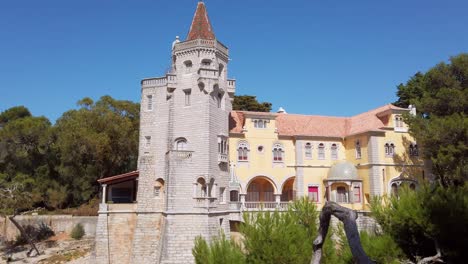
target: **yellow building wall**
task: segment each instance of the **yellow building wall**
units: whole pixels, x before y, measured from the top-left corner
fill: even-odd
[[[246,118],[245,125],[246,131],[242,134],[231,134],[229,141],[229,152],[230,162],[235,164],[235,173],[241,183],[241,193],[246,193],[249,182],[257,176],[263,176],[274,182],[275,194],[281,194],[283,184],[289,179],[296,176],[296,139],[287,137],[278,137],[276,130],[276,122],[272,115],[266,128],[254,128],[253,118]],[[347,137],[343,139],[338,138],[334,139],[328,138],[311,137],[311,139],[302,139],[302,150],[297,154],[301,155],[304,180],[303,190],[304,195],[308,195],[308,186],[319,186],[319,200],[318,207],[321,208],[326,200],[326,188],[324,184],[331,166],[340,161],[347,161],[356,165],[359,177],[362,181],[361,203],[342,204],[346,207],[357,210],[369,210],[370,194],[370,171],[368,152],[369,133],[365,133]],[[405,166],[405,171],[413,177],[422,178],[423,162],[419,157],[410,157],[408,152],[409,144],[415,140],[406,132],[397,132],[393,130],[394,120],[394,115],[390,115],[384,118],[387,129],[384,136],[378,138],[378,145],[379,165],[385,170],[383,174],[384,195],[388,192],[389,181],[401,174],[403,168],[400,164],[418,165],[416,166]],[[248,162],[237,160],[237,147],[240,141],[246,141],[250,147]],[[284,150],[284,162],[273,162],[273,147],[275,143],[280,143]],[[385,143],[393,143],[395,147],[395,155],[391,157],[386,157],[384,147]],[[325,143],[325,160],[318,159],[318,143]],[[309,142],[313,145],[312,158],[306,158],[304,145]],[[332,160],[330,147],[334,142],[338,147],[338,160]],[[361,158],[356,158],[355,140],[360,140],[361,152]],[[259,151],[259,146],[263,146],[263,151]]]

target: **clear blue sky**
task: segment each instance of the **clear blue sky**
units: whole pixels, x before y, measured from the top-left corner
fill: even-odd
[[[468,0],[444,1],[437,0],[347,1],[291,0],[287,1],[259,0],[206,0],[208,12],[217,38],[229,47],[232,61],[229,66],[229,76],[237,79],[237,94],[256,94],[259,100],[272,102],[274,111],[281,105],[290,113],[350,116],[395,101],[396,85],[405,81],[417,71],[424,71],[439,62],[446,61],[451,56],[468,51]],[[135,0],[131,1],[87,0],[29,0],[0,1],[0,111],[16,105],[25,105],[36,115],[45,115],[53,122],[65,111],[75,107],[78,100],[86,96],[96,99],[103,95],[110,95],[118,99],[140,101],[140,80],[145,77],[162,76],[169,65],[171,44],[177,34],[185,40],[196,6],[197,0]]]

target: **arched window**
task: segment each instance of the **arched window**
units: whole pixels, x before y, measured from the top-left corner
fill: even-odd
[[[248,161],[248,157],[249,147],[247,143],[248,142],[242,141],[240,142],[239,142],[237,150],[238,152],[238,161]]]
[[[403,120],[402,116],[398,115],[396,115],[395,118],[395,127],[399,128],[403,127]]]
[[[410,156],[418,156],[419,154],[418,145],[415,143],[411,143],[409,147],[409,152]]]
[[[322,159],[321,160],[325,159],[325,147],[323,143],[320,143],[318,146],[318,159]]]
[[[331,147],[331,159],[333,160],[337,160],[338,158],[338,148],[336,144],[332,144]]]
[[[385,155],[388,157],[392,157],[394,155],[395,151],[395,145],[392,143],[386,143],[384,147],[385,151]]]
[[[222,78],[224,77],[223,73],[224,67],[224,65],[220,63],[218,67],[218,75]]]
[[[305,157],[310,159],[311,157],[312,159],[312,144],[309,142],[305,144]]]
[[[276,162],[282,162],[284,158],[283,156],[284,152],[283,148],[281,144],[274,144],[273,149],[273,161]]]
[[[197,185],[196,196],[199,197],[208,197],[208,195],[207,191],[208,191],[206,182],[203,177],[202,179],[201,177],[197,179]]]
[[[192,61],[188,60],[184,62],[185,68],[186,69],[186,73],[189,73],[191,71],[192,65]]]
[[[176,138],[175,145],[175,150],[179,151],[183,151],[187,150],[187,140],[184,138],[178,138],[177,140]]]
[[[348,197],[347,192],[345,187],[341,186],[339,186],[338,188],[337,186],[336,193],[337,191],[336,198],[338,203],[348,203]]]
[[[358,140],[356,140],[355,147],[356,155],[356,159],[361,159],[362,156],[361,149],[360,141]]]

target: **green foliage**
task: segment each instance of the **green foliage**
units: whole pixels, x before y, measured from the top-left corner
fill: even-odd
[[[271,111],[272,104],[268,102],[261,102],[263,103],[258,102],[255,96],[245,95],[238,95],[240,96],[235,96],[233,102],[233,110],[246,111],[268,112]]]
[[[116,100],[108,96],[104,96],[95,102],[89,98],[84,98],[78,102],[79,109],[65,112],[53,127],[45,117],[33,117],[25,107],[14,107],[0,113],[0,189],[15,185],[21,185],[24,192],[28,192],[30,201],[26,206],[21,206],[20,211],[33,206],[41,206],[53,209],[81,205],[97,195],[98,187],[97,179],[134,170],[136,166],[138,148],[139,104],[126,101]],[[15,208],[10,208],[11,213]]]
[[[79,240],[85,235],[85,231],[83,226],[81,223],[77,223],[72,230],[71,234],[70,235],[73,239],[78,240]]]
[[[398,197],[394,197],[375,198],[370,205],[374,216],[382,227],[385,233],[392,237],[408,257],[414,260],[419,257],[423,257],[435,255],[435,242],[437,242],[441,250],[444,260],[450,263],[461,263],[468,258],[468,254],[465,249],[468,244],[468,230],[466,226],[468,222],[468,185],[444,188],[438,187],[421,186],[418,190],[414,191],[405,188],[400,192]]]
[[[37,242],[45,240],[55,235],[55,234],[51,228],[46,224],[42,222],[38,225],[40,226],[27,225],[23,227],[25,231],[25,234],[31,238],[32,240]],[[17,236],[15,241],[15,245],[20,245],[27,244],[28,242],[27,238],[20,234],[20,235]]]
[[[54,128],[56,138],[55,147],[60,155],[59,163],[56,168],[61,178],[68,186],[68,191],[71,205],[78,205],[90,199],[97,194],[99,186],[96,180],[100,178],[130,171],[136,169],[136,164],[138,149],[139,105],[128,101],[120,101],[104,95],[99,101],[95,102],[88,98],[79,101],[80,109],[66,112],[57,122]]]
[[[417,116],[406,116],[406,121],[409,125],[411,134],[417,139],[418,145],[423,146],[422,153],[425,158],[432,161],[432,171],[443,186],[462,185],[468,180],[468,165],[466,161],[468,154],[467,138],[468,132],[468,120],[467,116],[468,102],[468,55],[466,53],[450,58],[450,64],[440,63],[425,73],[418,73],[405,84],[399,84],[397,94],[399,98],[395,104],[402,107],[406,107],[410,104],[415,105],[419,113]]]
[[[30,117],[31,115],[30,111],[25,107],[23,106],[17,106],[8,109],[1,113],[0,114],[0,126],[14,120],[19,119],[26,117]]]
[[[208,245],[205,239],[200,236],[196,238],[194,247],[192,251],[195,258],[195,263],[200,264],[214,264],[223,263],[230,264],[245,263],[245,257],[239,245],[232,240],[227,240],[224,234],[221,234],[220,237],[216,238]]]
[[[315,205],[305,198],[295,202],[287,212],[270,212],[266,211],[252,214],[246,213],[244,216],[245,223],[241,224],[240,231],[244,237],[244,247],[247,252],[247,263],[309,263],[311,258],[312,246],[313,239],[315,238],[317,227],[316,228],[317,213]]]

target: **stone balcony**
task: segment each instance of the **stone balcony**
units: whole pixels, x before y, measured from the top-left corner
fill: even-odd
[[[223,154],[219,153],[218,156],[218,164],[223,163],[228,163],[228,156],[227,154]]]
[[[232,79],[228,79],[227,82],[227,89],[228,93],[232,93],[233,94],[235,93],[236,85],[236,80]]]
[[[174,88],[177,83],[177,76],[174,74],[167,74],[166,76],[162,77],[151,78],[143,79],[141,82],[142,87],[147,87],[162,86],[166,86],[168,85]]]

